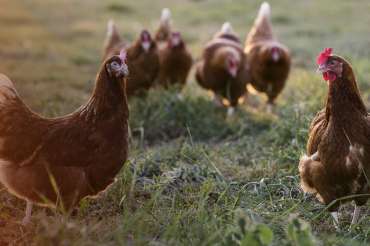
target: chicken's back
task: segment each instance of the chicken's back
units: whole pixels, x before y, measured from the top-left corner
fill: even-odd
[[[140,44],[134,43],[128,50],[128,57],[127,61],[130,73],[128,79],[126,87],[127,96],[131,96],[142,93],[152,87],[158,75],[160,66],[159,62],[159,58],[158,51],[156,44],[152,41],[152,45],[148,52],[144,52],[141,48]]]

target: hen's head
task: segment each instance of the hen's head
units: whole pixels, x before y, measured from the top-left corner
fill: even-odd
[[[150,48],[152,43],[152,39],[150,34],[147,30],[143,30],[140,35],[140,39],[141,45],[144,51],[147,52],[148,52]]]
[[[105,65],[108,75],[113,78],[119,79],[128,76],[129,72],[128,67],[126,63],[126,52],[123,48],[120,53],[120,55],[109,58],[105,63]]]
[[[339,56],[332,54],[332,48],[327,48],[321,52],[317,58],[317,63],[319,67],[318,71],[322,73],[324,80],[328,82],[329,88],[329,95],[327,104],[332,105],[326,109],[331,111],[331,106],[340,103],[339,109],[340,108],[339,112],[342,112],[343,106],[346,102],[348,105],[352,105],[365,115],[367,115],[367,109],[362,100],[358,88],[353,70],[349,62],[348,62],[343,58]],[[345,98],[350,99],[345,102]]]
[[[340,57],[332,54],[332,48],[325,48],[319,55],[317,58],[318,71],[322,73],[323,75],[324,80],[328,82],[333,82],[342,77],[345,67],[349,68],[351,70],[350,66],[347,61]]]
[[[171,48],[178,47],[182,46],[183,44],[183,42],[182,37],[180,32],[172,32],[170,36],[168,42],[169,40],[169,45]]]

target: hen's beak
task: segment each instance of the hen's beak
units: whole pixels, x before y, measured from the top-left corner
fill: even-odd
[[[233,67],[229,69],[230,74],[234,79],[237,75],[238,69],[237,67]]]
[[[147,52],[148,52],[150,48],[151,44],[151,43],[147,41],[143,41],[145,42],[142,42],[142,47],[146,53]]]
[[[277,62],[280,58],[280,57],[279,53],[275,51],[275,52],[272,53],[272,58],[274,62]]]
[[[316,71],[318,73],[322,73],[327,72],[328,69],[327,68],[326,64],[320,64]]]
[[[172,38],[171,42],[173,47],[175,47],[179,45],[180,43],[180,39],[177,37],[172,37]]]
[[[127,77],[129,75],[129,71],[128,67],[126,63],[123,63],[116,73],[116,77],[119,78]]]

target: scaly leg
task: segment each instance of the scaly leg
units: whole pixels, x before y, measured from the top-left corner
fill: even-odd
[[[331,216],[332,216],[334,221],[334,225],[337,231],[338,231],[340,230],[339,225],[338,212],[331,212]]]
[[[31,219],[33,204],[32,202],[28,201],[27,202],[25,214],[25,216],[22,221],[22,225],[26,226],[27,225],[30,223]]]
[[[362,209],[358,206],[356,204],[353,212],[353,215],[350,227],[351,228],[358,223],[361,210]]]

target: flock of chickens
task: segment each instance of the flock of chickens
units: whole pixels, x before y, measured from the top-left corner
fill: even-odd
[[[114,23],[110,20],[104,54],[104,61],[97,75],[94,90],[88,102],[73,113],[63,117],[50,119],[43,118],[30,110],[20,98],[12,82],[4,75],[0,75],[0,182],[14,195],[27,201],[26,215],[22,223],[27,224],[31,218],[32,204],[70,210],[84,197],[96,195],[107,188],[128,158],[128,123],[129,111],[127,98],[145,93],[150,88],[156,86],[166,87],[177,85],[181,88],[185,85],[193,60],[180,33],[171,31],[170,14],[169,9],[163,9],[160,26],[153,39],[148,31],[142,31],[138,39],[131,45],[122,40]],[[370,117],[360,95],[351,65],[341,57],[332,54],[332,49],[324,49],[317,59],[319,69],[328,85],[329,91],[325,108],[317,114],[310,127],[307,154],[301,158],[299,165],[302,189],[307,192],[316,194],[319,200],[329,206],[338,227],[338,209],[341,203],[354,200],[356,204],[353,216],[352,224],[357,224],[360,212],[359,206],[366,204],[370,194]],[[248,36],[244,48],[228,22],[224,24],[221,29],[205,46],[201,57],[195,65],[195,76],[200,86],[214,92],[217,103],[228,107],[228,115],[232,114],[235,108],[247,92],[247,83],[251,83],[254,88],[267,94],[270,109],[283,88],[289,73],[291,60],[288,49],[277,41],[273,35],[270,20],[270,7],[268,3],[263,3],[253,27]]]
[[[270,6],[266,3],[262,5],[254,25],[248,36],[244,47],[229,23],[225,23],[219,32],[205,45],[202,55],[195,65],[195,76],[198,83],[202,88],[213,92],[216,104],[220,106],[228,106],[228,116],[233,114],[234,110],[247,94],[247,84],[251,83],[256,90],[266,93],[268,98],[268,111],[272,111],[272,106],[276,98],[283,89],[289,73],[291,61],[288,49],[276,40],[273,34],[270,19]],[[153,39],[147,30],[143,30],[138,38],[133,44],[129,45],[121,38],[113,21],[109,22],[103,57],[106,58],[119,53],[121,49],[127,49],[127,61],[130,72],[126,87],[128,97],[142,94],[152,87],[161,86],[165,88],[175,85],[181,89],[186,84],[187,78],[193,64],[193,58],[187,47],[180,33],[172,30],[170,14],[169,9],[163,9],[159,27]]]

